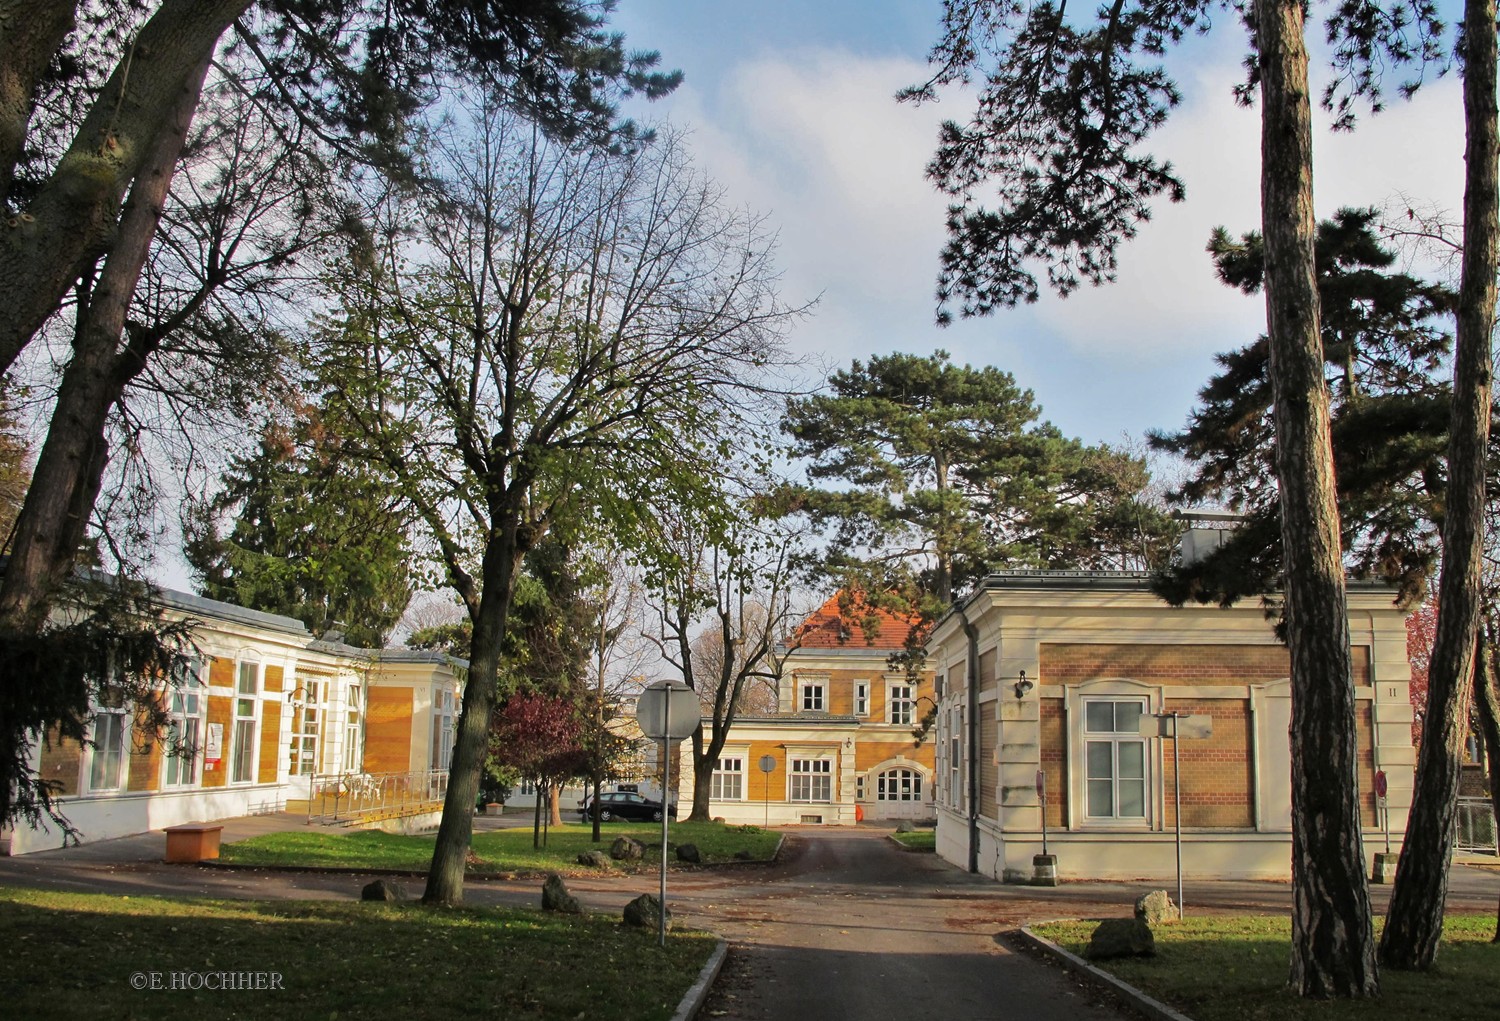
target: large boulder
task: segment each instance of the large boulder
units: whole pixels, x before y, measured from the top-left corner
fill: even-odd
[[[604,868],[609,866],[611,859],[605,852],[598,850],[592,850],[578,854],[576,860],[578,864],[593,867]]]
[[[676,846],[676,856],[678,860],[686,863],[699,864],[702,860],[700,851],[696,844],[689,843]]]
[[[1091,960],[1104,960],[1127,957],[1149,957],[1155,955],[1154,937],[1148,924],[1137,918],[1104,919],[1092,934],[1084,955]]]
[[[612,859],[622,861],[638,861],[644,856],[645,850],[643,843],[622,835],[613,842],[609,854]]]
[[[574,914],[579,914],[582,910],[577,898],[571,895],[561,877],[555,873],[549,874],[542,887],[542,910]]]
[[[916,828],[914,823],[910,820],[906,819],[901,819],[896,826],[896,832],[901,833],[910,833],[914,832]]]
[[[407,892],[401,884],[383,879],[378,879],[363,887],[361,893],[361,901],[395,902],[402,901],[407,898]]]
[[[628,903],[623,910],[623,920],[628,925],[656,930],[658,928],[661,916],[660,902],[655,895],[644,893]],[[665,923],[668,930],[672,929],[672,913],[668,908],[665,912]]]
[[[1138,898],[1134,906],[1134,917],[1151,925],[1155,925],[1178,920],[1179,911],[1166,890],[1153,890]]]

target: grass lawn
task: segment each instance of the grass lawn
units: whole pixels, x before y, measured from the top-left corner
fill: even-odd
[[[1382,995],[1378,1001],[1315,1002],[1299,999],[1285,990],[1290,956],[1290,922],[1286,917],[1244,916],[1215,918],[1191,916],[1183,922],[1155,926],[1156,958],[1102,962],[1103,969],[1199,1021],[1292,1021],[1360,1018],[1364,1021],[1412,1021],[1436,1017],[1448,1021],[1492,1021],[1500,1016],[1500,946],[1489,942],[1495,931],[1495,916],[1449,916],[1436,970],[1427,974],[1381,971]],[[1096,922],[1062,922],[1033,926],[1033,930],[1081,957]]]
[[[296,832],[269,834],[222,846],[221,861],[241,865],[309,866],[427,870],[432,856],[433,837],[394,835],[371,831],[354,831],[346,833]],[[575,864],[578,853],[609,847],[617,837],[627,835],[648,844],[661,841],[659,824],[615,824],[603,825],[600,844],[593,843],[590,825],[568,824],[550,829],[546,849],[533,849],[531,827],[475,833],[471,849],[476,860],[469,867],[477,871],[555,871],[574,874],[596,874],[601,870]],[[706,863],[733,861],[736,853],[746,849],[757,859],[768,859],[775,848],[780,835],[753,827],[726,826],[722,824],[681,822],[671,825],[671,844],[696,843]],[[643,866],[659,867],[659,853],[648,849]]]
[[[893,838],[910,850],[919,851],[935,851],[935,830],[929,829],[920,829],[906,833],[897,832],[892,834]]]
[[[474,1017],[616,1021],[669,1018],[715,947],[712,936],[699,932],[670,933],[665,949],[656,946],[655,931],[628,930],[614,918],[493,909],[435,910],[412,904],[184,900],[0,889],[0,1000],[6,1018],[127,1018],[139,1021],[250,1018],[382,1019],[419,1017],[433,1021],[468,1021]],[[208,975],[266,973],[256,990],[254,977],[226,980]]]

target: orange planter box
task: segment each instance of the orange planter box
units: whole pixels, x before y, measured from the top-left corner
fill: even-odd
[[[193,863],[219,858],[222,825],[185,825],[166,828],[166,863]]]

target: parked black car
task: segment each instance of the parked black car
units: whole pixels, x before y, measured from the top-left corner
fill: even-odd
[[[623,791],[607,791],[600,796],[600,819],[606,822],[617,818],[626,820],[659,822],[662,818],[662,806],[660,802],[648,799],[638,793]],[[584,821],[591,819],[592,799],[586,799],[578,805]],[[677,815],[677,807],[674,803],[671,807],[671,818],[675,820]]]

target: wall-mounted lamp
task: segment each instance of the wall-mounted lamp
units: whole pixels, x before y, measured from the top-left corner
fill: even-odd
[[[1033,682],[1028,679],[1024,670],[1019,672],[1018,679],[1014,685],[1014,689],[1017,699],[1022,699],[1034,686]]]

